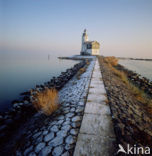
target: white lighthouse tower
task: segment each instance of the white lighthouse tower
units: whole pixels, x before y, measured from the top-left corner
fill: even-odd
[[[85,29],[82,36],[82,42],[81,53],[85,52],[86,50],[86,44],[85,44],[88,40],[88,36],[86,30],[87,29]]]

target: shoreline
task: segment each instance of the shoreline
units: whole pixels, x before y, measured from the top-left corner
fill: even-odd
[[[127,144],[130,144],[130,146],[134,146],[136,143],[140,147],[144,147],[146,146],[151,147],[152,145],[152,115],[147,110],[146,106],[141,101],[135,98],[134,93],[134,92],[115,72],[114,69],[109,66],[104,62],[103,58],[100,58],[100,64],[101,72],[103,75],[103,79],[107,93],[107,95],[109,103],[111,110],[114,129],[116,135],[117,141],[117,145],[120,144],[125,148],[127,148]],[[123,68],[118,65],[119,69],[123,71],[124,68]],[[129,70],[128,72],[129,74],[131,72]],[[134,75],[133,71],[131,73]],[[131,74],[130,74],[130,78],[131,78]]]
[[[10,137],[18,128],[21,125],[29,120],[37,111],[32,104],[33,96],[37,93],[35,92],[40,92],[47,88],[51,89],[52,88],[56,88],[58,91],[65,86],[65,85],[79,70],[79,69],[84,67],[85,65],[86,67],[86,60],[84,59],[80,59],[79,58],[80,62],[76,64],[72,67],[68,69],[67,68],[65,72],[61,72],[61,73],[58,77],[54,77],[49,81],[44,83],[44,85],[36,85],[35,89],[31,89],[30,91],[26,91],[20,94],[22,98],[19,100],[13,100],[12,103],[12,107],[9,111],[3,112],[0,113],[0,145],[2,142],[2,144],[9,139],[9,135]]]
[[[45,145],[50,144],[50,150],[54,153],[63,152],[63,147],[65,152],[72,153],[74,149],[76,141],[76,137],[79,131],[84,110],[86,98],[93,68],[94,64],[93,60],[87,65],[85,65],[86,71],[78,76],[77,72],[76,70],[74,75],[65,85],[59,92],[60,106],[58,110],[51,115],[47,116],[41,113],[37,113],[31,117],[31,119],[24,125],[23,123],[23,130],[21,126],[21,129],[24,131],[21,133],[19,138],[15,138],[17,134],[18,136],[18,132],[15,133],[13,138],[9,138],[8,147],[4,147],[4,153],[10,152],[10,153],[24,155],[28,152],[39,153],[41,149]],[[47,155],[48,150],[44,150],[41,154],[43,155]],[[59,146],[63,143],[64,141],[64,146]],[[11,149],[8,151],[6,150]],[[48,148],[48,146],[45,147]]]
[[[127,77],[130,81],[132,83],[140,89],[142,90],[150,96],[152,96],[152,81],[149,79],[143,76],[142,76],[139,74],[133,71],[128,69],[122,65],[118,64],[119,65],[115,68],[121,71],[126,72],[124,73],[128,76]]]
[[[152,59],[148,59],[138,58],[133,58],[121,57],[116,57],[119,59],[128,60],[132,60],[145,61],[152,61]]]

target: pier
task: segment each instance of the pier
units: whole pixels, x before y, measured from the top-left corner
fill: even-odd
[[[116,138],[115,137],[111,115],[110,108],[108,104],[107,102],[106,104],[107,98],[106,93],[98,61],[97,59],[93,70],[93,74],[91,80],[91,82],[89,88],[88,96],[84,112],[84,114],[81,126],[76,145],[75,149],[74,156],[83,156],[81,155],[90,156],[106,156],[113,155],[114,153],[114,143]]]

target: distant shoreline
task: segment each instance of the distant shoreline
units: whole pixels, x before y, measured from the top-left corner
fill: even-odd
[[[130,58],[120,57],[116,57],[119,59],[129,60],[133,60],[146,61],[152,61],[152,59],[148,59],[136,58]]]

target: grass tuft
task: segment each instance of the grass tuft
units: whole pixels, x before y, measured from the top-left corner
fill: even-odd
[[[116,57],[112,56],[110,57],[106,57],[104,58],[104,62],[108,64],[110,66],[117,66],[118,64],[118,59]]]
[[[45,89],[44,91],[40,92],[37,93],[35,97],[35,99],[33,103],[34,107],[38,110],[44,111],[43,112],[44,114],[49,115],[51,114],[58,109],[59,105],[58,104],[58,93],[56,89]]]
[[[80,68],[80,69],[77,74],[76,76],[79,81],[81,75],[86,72],[86,68]]]

